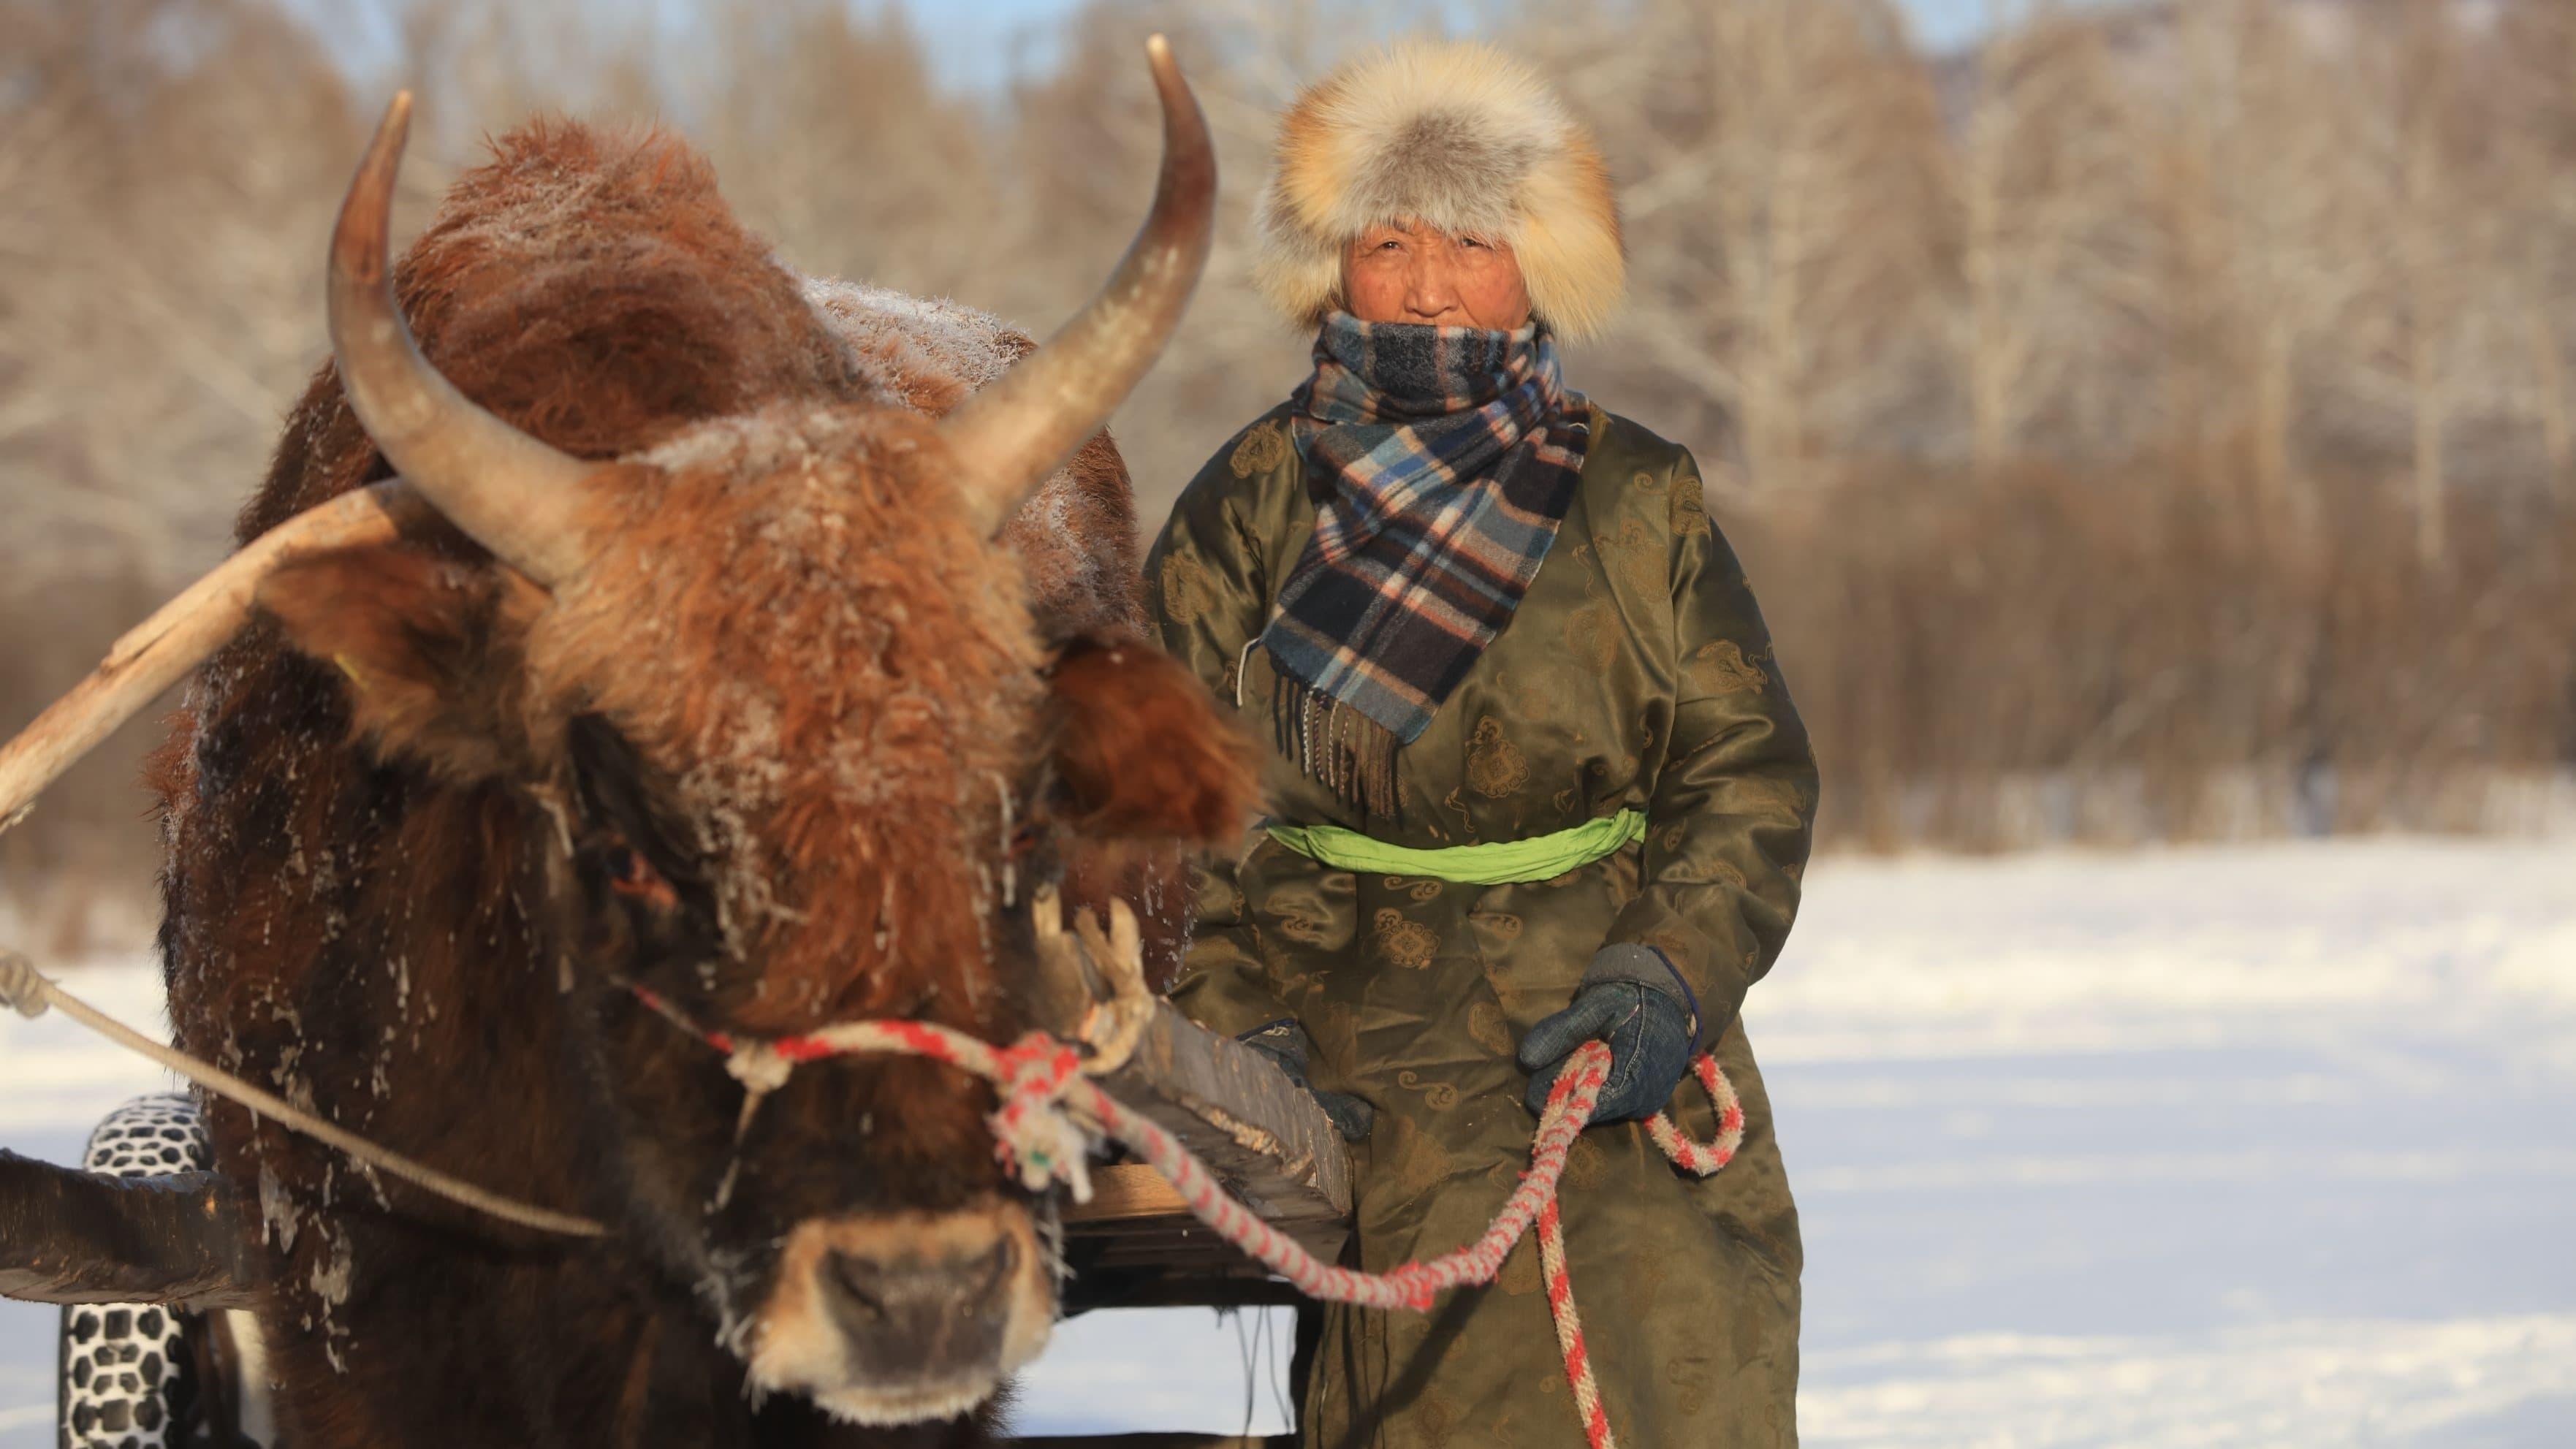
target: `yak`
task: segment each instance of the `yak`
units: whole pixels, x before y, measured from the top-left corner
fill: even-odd
[[[585,1239],[500,1222],[375,1173],[230,1104],[209,1109],[215,1163],[257,1230],[262,1324],[281,1435],[293,1445],[976,1444],[997,1433],[997,1393],[1044,1342],[1059,1302],[1052,1204],[997,1163],[987,1084],[922,1057],[857,1056],[806,1065],[749,1115],[723,1056],[665,1017],[756,1040],[867,1018],[914,1019],[1004,1043],[1033,1024],[1035,903],[1136,901],[1166,961],[1181,933],[1180,850],[1234,838],[1257,791],[1250,747],[1220,707],[1137,632],[1133,515],[1124,468],[1101,426],[1170,335],[1207,254],[1215,170],[1203,118],[1160,38],[1149,47],[1167,141],[1153,212],[1104,292],[1043,348],[970,309],[797,276],[730,215],[705,161],[669,135],[538,123],[499,139],[397,265],[387,263],[388,211],[409,105],[397,97],[346,198],[329,261],[332,357],[295,408],[239,531],[244,544],[365,488],[414,501],[399,538],[279,554],[258,577],[251,622],[198,670],[151,774],[166,820],[163,950],[176,1043],[348,1128],[498,1193],[605,1225]]]

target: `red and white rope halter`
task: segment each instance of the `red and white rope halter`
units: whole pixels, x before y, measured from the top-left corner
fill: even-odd
[[[1575,1405],[1592,1449],[1616,1445],[1595,1380],[1565,1257],[1557,1190],[1572,1146],[1589,1121],[1613,1059],[1607,1043],[1591,1040],[1577,1049],[1551,1089],[1533,1144],[1531,1163],[1487,1230],[1475,1241],[1441,1256],[1372,1274],[1325,1264],[1227,1193],[1204,1164],[1164,1127],[1129,1111],[1087,1077],[1081,1050],[1040,1031],[1002,1048],[938,1024],[867,1020],[759,1042],[702,1029],[664,999],[640,987],[629,987],[641,1002],[717,1049],[747,1090],[743,1121],[798,1063],[857,1052],[897,1052],[944,1062],[995,1083],[1002,1101],[990,1118],[998,1155],[1032,1191],[1062,1180],[1079,1202],[1091,1195],[1085,1159],[1093,1136],[1118,1141],[1168,1180],[1192,1213],[1223,1239],[1279,1275],[1307,1297],[1373,1308],[1427,1311],[1440,1290],[1493,1283],[1513,1246],[1536,1224],[1545,1291]],[[1712,1056],[1702,1053],[1692,1070],[1719,1110],[1719,1135],[1705,1144],[1687,1139],[1666,1111],[1649,1122],[1649,1135],[1679,1169],[1704,1177],[1728,1165],[1743,1141],[1743,1114],[1738,1096]]]

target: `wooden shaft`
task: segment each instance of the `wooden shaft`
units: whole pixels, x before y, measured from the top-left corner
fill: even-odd
[[[313,508],[253,541],[117,641],[98,668],[0,749],[0,832],[22,820],[41,791],[116,729],[232,639],[250,617],[258,583],[280,564],[310,553],[393,540],[408,526],[435,515],[403,482],[395,480],[343,495]]]
[[[0,1296],[35,1302],[66,1304],[131,1302],[181,1304],[196,1310],[251,1307],[256,1296],[245,1236],[230,1194],[219,1177],[207,1171],[122,1179],[28,1159],[0,1148]]]

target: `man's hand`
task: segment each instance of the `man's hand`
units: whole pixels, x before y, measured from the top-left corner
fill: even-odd
[[[1310,1037],[1300,1023],[1289,1018],[1246,1034],[1238,1039],[1269,1057],[1292,1082],[1308,1091],[1347,1142],[1357,1143],[1367,1137],[1373,1125],[1374,1106],[1357,1096],[1315,1089],[1307,1076],[1307,1064],[1313,1048]]]
[[[1614,1057],[1597,1102],[1591,1125],[1647,1119],[1664,1106],[1689,1069],[1695,1032],[1690,1012],[1672,994],[1632,980],[1602,980],[1581,986],[1570,1006],[1534,1025],[1519,1045],[1518,1062],[1532,1076],[1524,1098],[1532,1113],[1541,1113],[1567,1057],[1582,1043],[1596,1038],[1609,1042]]]

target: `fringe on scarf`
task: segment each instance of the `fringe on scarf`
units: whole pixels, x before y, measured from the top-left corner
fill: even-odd
[[[1271,707],[1275,746],[1306,776],[1369,814],[1390,818],[1398,816],[1394,757],[1399,743],[1394,733],[1359,711],[1283,672],[1278,673]]]

